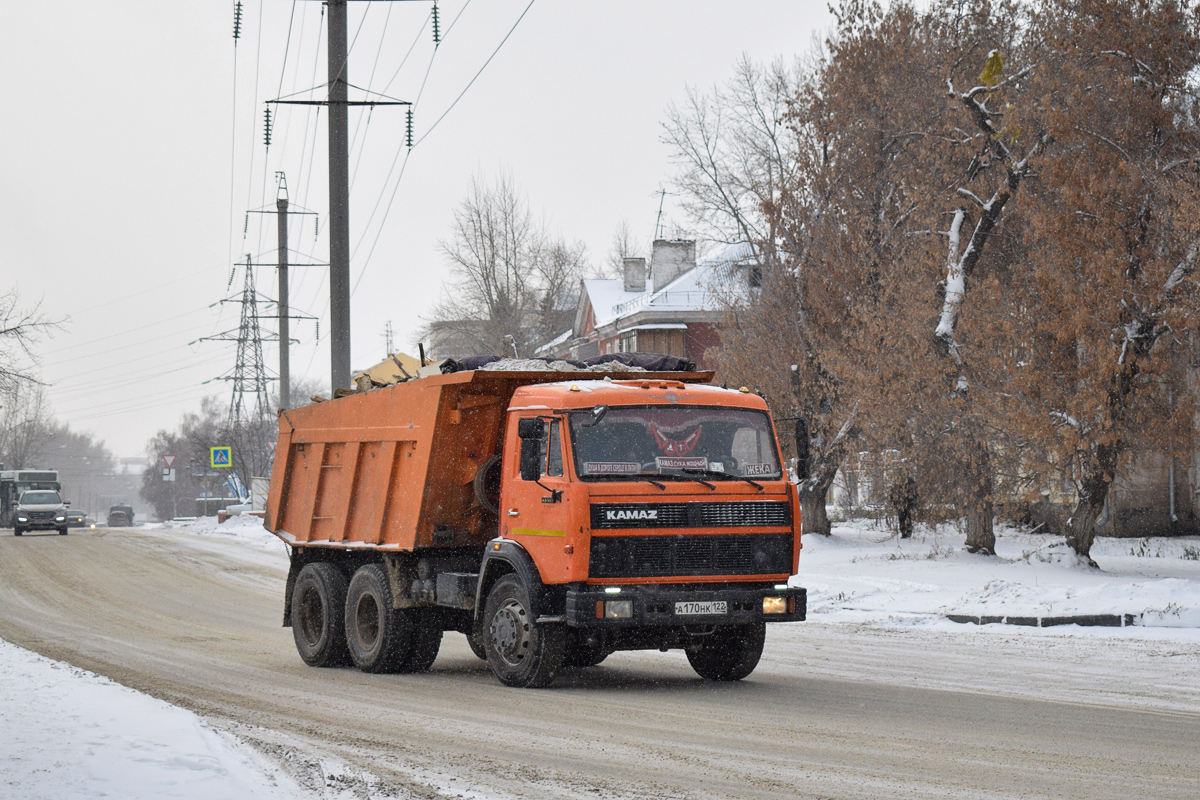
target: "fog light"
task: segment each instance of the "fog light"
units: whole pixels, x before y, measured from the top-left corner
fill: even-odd
[[[763,614],[779,614],[786,613],[787,609],[786,597],[763,597]]]
[[[24,516],[18,516],[16,521],[23,523],[28,521],[28,518]]]
[[[605,604],[605,618],[610,619],[627,619],[632,617],[632,601],[628,600],[622,600],[620,601],[607,601]]]
[[[56,516],[55,519],[56,522],[64,522],[66,518],[63,516]]]

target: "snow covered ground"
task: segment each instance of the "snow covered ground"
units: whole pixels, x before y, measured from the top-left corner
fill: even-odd
[[[809,587],[809,620],[823,624],[964,631],[975,628],[947,621],[947,615],[1055,617],[1089,614],[1133,615],[1132,628],[1053,628],[1056,637],[1077,637],[1091,644],[1104,637],[1144,637],[1190,645],[1200,644],[1200,537],[1161,539],[1098,539],[1092,553],[1102,571],[1081,567],[1056,538],[1003,528],[998,533],[998,557],[973,556],[962,551],[962,534],[951,527],[919,528],[913,539],[903,541],[868,519],[835,524],[832,537],[806,536],[797,584]],[[119,797],[128,800],[144,798],[311,798],[330,795],[300,787],[255,751],[188,712],[69,665],[52,661],[0,640],[0,723],[0,796],[42,799]],[[244,560],[286,563],[282,545],[253,518],[235,518],[220,526],[209,520],[146,527],[187,547],[222,550]],[[1044,636],[1046,631],[1005,626],[1013,635]],[[1113,662],[1110,677],[1120,679],[1122,664]]]
[[[1101,570],[1082,566],[1060,537],[1026,533],[1003,525],[997,530],[997,557],[967,554],[962,545],[965,536],[951,525],[932,529],[918,527],[912,539],[901,540],[881,524],[867,519],[834,524],[831,537],[805,535],[800,576],[792,581],[808,588],[810,619],[828,622],[931,624],[952,615],[1030,617],[1069,617],[1087,615],[1132,615],[1134,626],[1183,629],[1176,635],[1195,642],[1195,629],[1200,629],[1200,537],[1133,539],[1097,538],[1091,553]]]

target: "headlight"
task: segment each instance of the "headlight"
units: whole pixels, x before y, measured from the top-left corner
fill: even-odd
[[[762,610],[764,614],[782,614],[787,612],[787,602],[785,597],[764,597]]]
[[[17,517],[17,521],[22,523],[28,521],[28,517],[23,515],[18,515]]]
[[[66,519],[64,515],[58,515],[54,518],[56,522],[64,522]]]
[[[596,619],[627,619],[632,617],[632,600],[621,600],[599,601],[595,603]]]
[[[632,600],[620,600],[618,601],[605,601],[605,619],[627,619],[632,617]]]

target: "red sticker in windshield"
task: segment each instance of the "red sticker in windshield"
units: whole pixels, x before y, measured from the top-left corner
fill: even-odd
[[[672,439],[663,434],[657,425],[652,425],[651,429],[657,444],[661,451],[672,456],[687,456],[695,447],[702,432],[702,427],[697,427],[695,431],[683,439]]]

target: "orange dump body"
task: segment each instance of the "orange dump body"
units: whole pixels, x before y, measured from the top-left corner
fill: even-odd
[[[292,545],[409,551],[427,548],[480,546],[498,534],[497,514],[480,499],[481,468],[504,449],[510,401],[518,387],[555,382],[603,379],[604,373],[513,372],[476,370],[419,379],[280,413],[279,435],[264,526]],[[614,373],[612,379],[664,380],[695,383],[711,381],[712,373]]]

